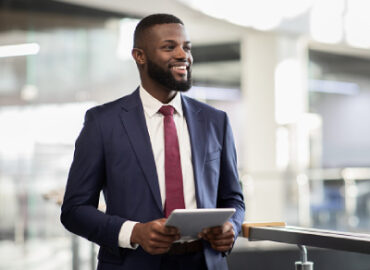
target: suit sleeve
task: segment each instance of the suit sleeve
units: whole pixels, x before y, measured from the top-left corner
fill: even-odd
[[[244,219],[245,209],[244,201],[239,180],[238,172],[237,167],[237,160],[235,146],[231,128],[229,122],[227,115],[225,113],[224,128],[224,136],[221,156],[220,169],[220,179],[218,193],[217,208],[227,208],[231,207],[236,209],[236,211],[230,220],[233,225],[234,231],[237,236],[240,232],[242,223]]]
[[[102,212],[97,209],[99,201],[100,193],[106,182],[105,167],[104,148],[101,133],[97,121],[94,117],[94,111],[90,110],[86,113],[84,126],[76,142],[74,157],[69,174],[64,199],[62,206],[61,221],[68,230],[100,245],[106,247],[114,253],[119,254],[118,241],[118,237],[120,229],[125,220],[121,217],[108,215]]]

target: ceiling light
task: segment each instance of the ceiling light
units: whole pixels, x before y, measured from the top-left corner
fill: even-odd
[[[12,57],[17,56],[34,55],[38,54],[40,49],[40,45],[36,43],[28,43],[24,44],[8,45],[0,46],[0,57]]]
[[[275,70],[275,117],[276,123],[283,125],[284,124],[295,123],[300,115],[304,110],[303,83],[304,85],[302,73],[303,75],[302,67],[299,62],[295,59],[287,59],[280,62],[277,66]]]

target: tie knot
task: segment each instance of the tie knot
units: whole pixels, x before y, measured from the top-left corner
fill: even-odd
[[[166,106],[162,106],[159,111],[159,112],[165,116],[172,116],[174,112],[174,107],[173,107],[170,105],[164,105]]]

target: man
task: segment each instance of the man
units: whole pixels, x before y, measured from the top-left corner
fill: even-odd
[[[209,106],[179,94],[191,87],[191,68],[192,62],[191,45],[181,20],[169,14],[154,14],[143,19],[135,29],[133,54],[140,74],[141,86],[130,95],[109,103],[90,109],[86,114],[84,126],[76,142],[74,159],[70,171],[60,220],[67,229],[100,245],[98,269],[227,269],[225,255],[232,247],[244,217],[244,203],[238,180],[235,149],[232,134],[226,114]],[[180,244],[174,242],[180,238],[177,228],[165,226],[166,217],[176,208],[223,208],[234,207],[237,211],[230,220],[220,227],[206,228],[199,234],[200,240]],[[106,213],[97,210],[101,189],[105,195]]]

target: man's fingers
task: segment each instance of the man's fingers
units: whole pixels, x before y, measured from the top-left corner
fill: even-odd
[[[173,242],[174,241],[166,241],[155,239],[150,239],[148,242],[148,246],[152,247],[153,248],[169,248]]]
[[[157,234],[153,235],[147,240],[147,241],[143,247],[148,253],[153,254],[162,254],[168,252],[174,240],[173,241],[173,237],[165,236]]]
[[[154,241],[152,242],[156,242],[169,243],[170,244],[175,241],[179,239],[180,237],[180,235],[167,235],[155,232],[149,235],[149,240]]]
[[[231,249],[235,239],[235,235],[232,224],[229,222],[227,222],[222,226],[215,227],[204,229],[201,234],[202,238],[210,242],[212,248],[218,251],[223,252],[227,251]]]
[[[208,233],[215,234],[221,234],[223,231],[222,227],[218,226],[220,227],[213,227],[208,230]]]
[[[223,239],[217,240],[213,240],[212,243],[213,244],[217,246],[229,246],[233,244],[234,240],[234,238],[230,238],[228,239]]]
[[[226,233],[230,231],[233,231],[233,227],[231,223],[229,222],[227,222],[221,226],[214,227],[202,229],[202,233],[207,234],[222,234]]]
[[[177,228],[173,227],[165,226],[165,223],[166,219],[162,218],[164,219],[155,220],[152,225],[151,230],[150,238],[158,241],[167,242],[172,242],[178,240],[180,237],[179,231]]]
[[[222,233],[218,234],[212,233],[211,232],[206,235],[206,238],[209,240],[215,240],[230,239],[235,237],[234,233],[233,231],[229,231],[225,233]]]
[[[221,239],[233,238],[235,236],[233,232],[226,232],[228,233],[220,234],[213,234],[210,236],[211,238],[216,240]]]
[[[215,250],[219,251],[220,252],[224,252],[229,251],[232,247],[232,245],[220,246],[212,245],[211,243],[211,247]]]
[[[180,238],[180,236],[177,229],[173,227],[167,228],[165,224],[166,219],[159,219],[146,223],[137,223],[134,227],[131,237],[131,242],[140,244],[144,250],[151,254],[157,254],[166,253],[169,249],[172,243]]]
[[[163,231],[164,234],[171,235],[178,235],[179,233],[179,232],[178,228],[170,226],[164,226]]]
[[[178,228],[171,226],[166,226],[165,224],[166,220],[167,219],[164,218],[156,220],[154,224],[153,225],[155,230],[160,233],[166,235],[178,235],[179,233],[179,232]]]
[[[153,241],[158,242],[168,243],[170,244],[174,241],[179,239],[180,237],[179,232],[178,234],[178,229],[174,227],[166,227],[165,224],[165,219],[160,219],[153,222],[150,234],[149,235],[149,239]]]

